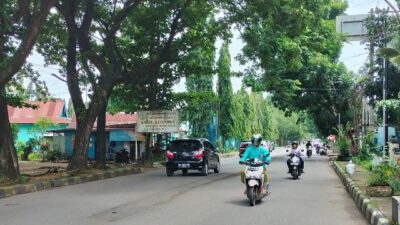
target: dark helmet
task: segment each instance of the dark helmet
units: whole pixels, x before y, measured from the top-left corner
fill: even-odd
[[[260,134],[256,134],[252,136],[251,141],[253,145],[258,146],[261,144],[262,140],[262,136]]]

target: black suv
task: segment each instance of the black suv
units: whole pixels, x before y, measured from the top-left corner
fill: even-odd
[[[220,173],[220,159],[215,148],[208,139],[200,138],[202,139],[185,139],[175,140],[170,143],[168,147],[165,155],[167,159],[166,166],[166,170],[167,176],[173,176],[174,172],[178,170],[182,170],[183,176],[187,174],[189,170],[196,170],[201,171],[202,176],[207,176],[209,169],[213,169],[215,173]]]
[[[251,146],[251,140],[242,140],[239,147],[239,157],[241,158],[246,149],[250,144]]]

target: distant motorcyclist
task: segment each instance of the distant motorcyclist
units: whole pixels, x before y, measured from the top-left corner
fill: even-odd
[[[310,141],[307,141],[306,146],[307,151],[309,148],[310,147],[312,147],[312,145]]]
[[[291,148],[289,152],[289,156],[297,155],[300,159],[300,172],[303,173],[304,173],[304,161],[301,156],[301,149],[299,147],[298,142],[294,141],[295,142],[292,142]],[[290,164],[291,160],[291,156],[287,161],[288,171],[289,169],[288,173],[291,173],[291,166]]]

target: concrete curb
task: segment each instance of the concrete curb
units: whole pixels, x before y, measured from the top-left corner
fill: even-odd
[[[368,196],[364,195],[360,189],[356,185],[350,177],[343,169],[339,167],[336,161],[333,161],[332,166],[336,172],[354,201],[359,209],[371,225],[389,225],[391,224],[388,219],[384,216],[382,212],[376,208],[372,206],[371,201]]]
[[[16,195],[29,193],[38,191],[47,190],[53,189],[58,187],[74,185],[87,182],[100,180],[110,178],[121,176],[134,174],[138,174],[143,172],[142,168],[136,168],[130,167],[132,168],[120,168],[108,171],[101,172],[89,175],[84,175],[72,177],[57,178],[52,180],[42,181],[38,181],[34,183],[30,184],[19,184],[12,186],[0,188],[0,199]]]

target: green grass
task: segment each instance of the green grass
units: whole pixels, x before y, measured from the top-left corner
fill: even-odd
[[[361,159],[358,157],[353,157],[352,159],[353,163],[355,163],[357,165],[362,167],[368,171],[372,171],[372,160],[368,159]]]
[[[17,179],[13,180],[10,180],[4,177],[5,176],[0,176],[0,186],[5,186],[19,184],[26,184],[28,181],[28,177],[26,176],[21,175],[21,177],[20,175]]]

